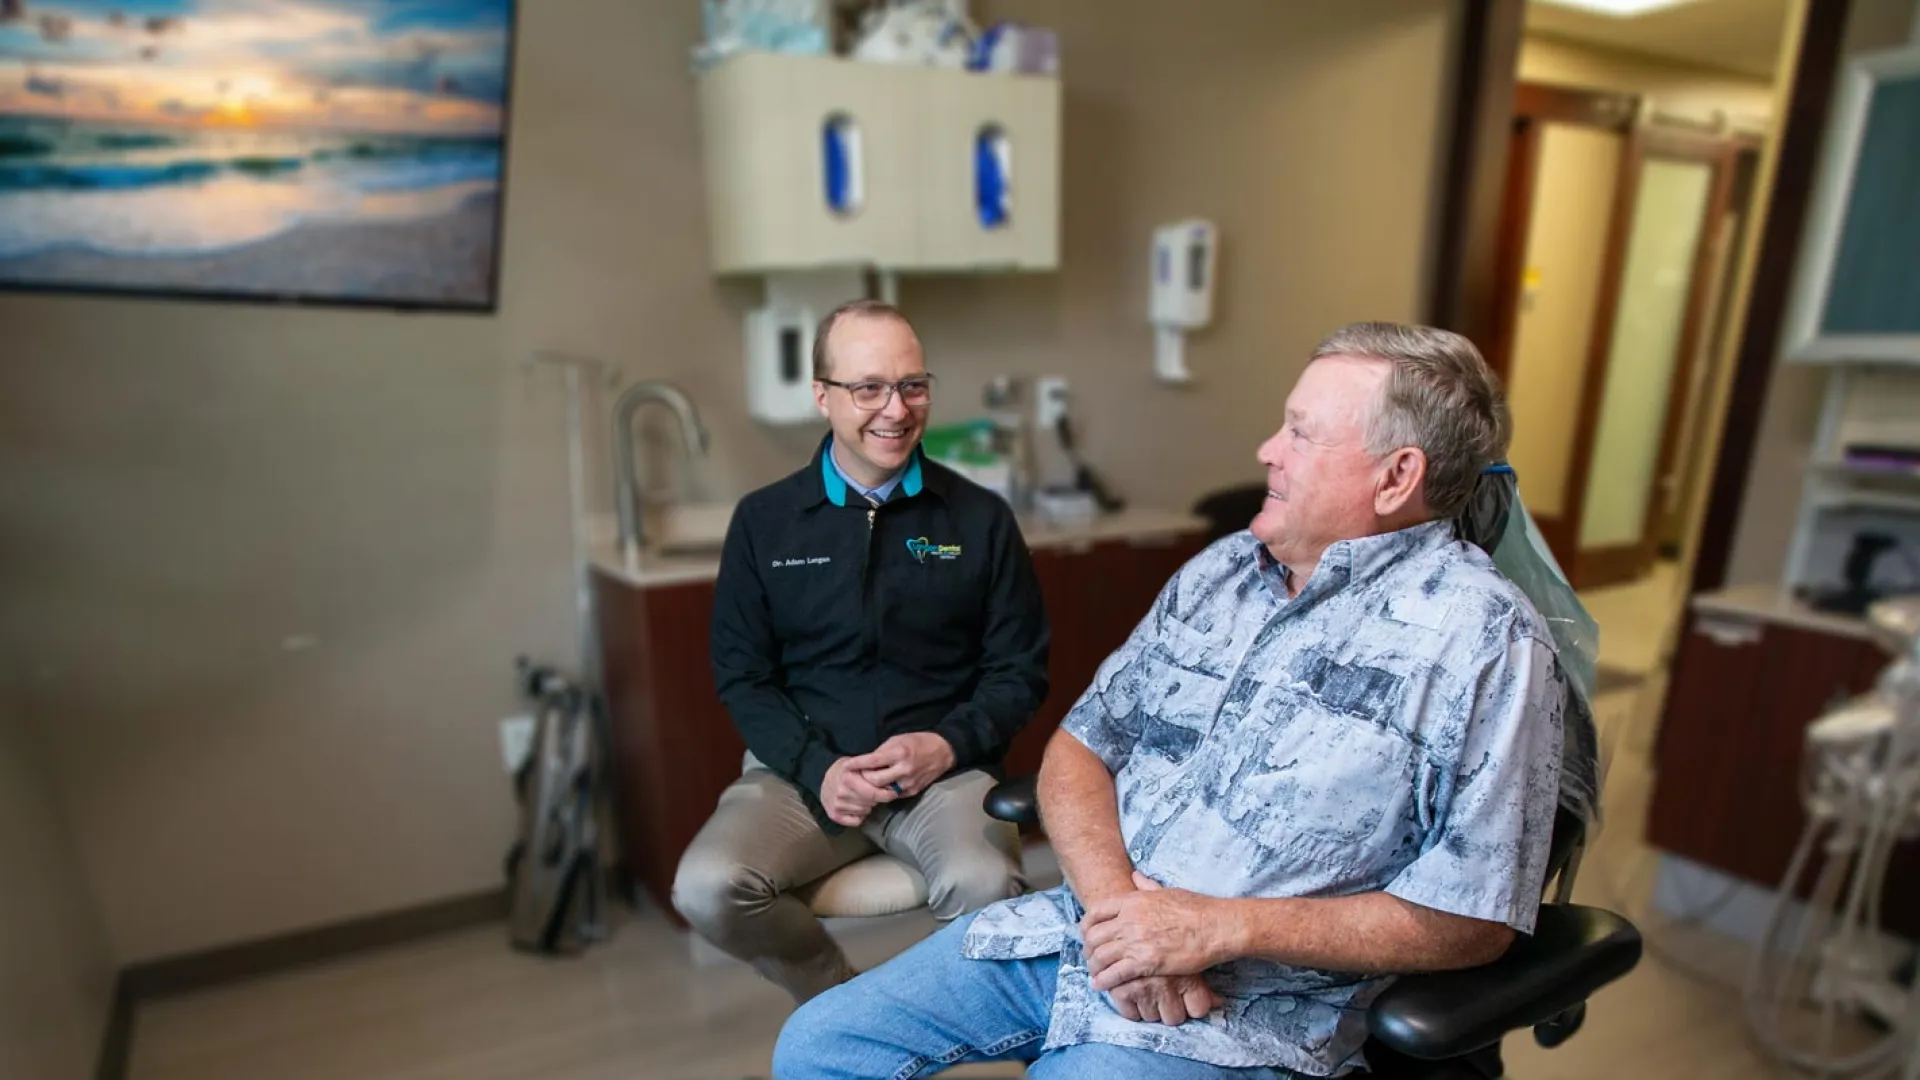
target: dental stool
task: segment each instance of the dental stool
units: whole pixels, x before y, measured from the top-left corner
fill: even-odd
[[[808,905],[815,915],[825,918],[869,918],[903,913],[925,906],[929,894],[924,878],[915,868],[885,853],[876,853],[853,862],[795,891],[795,895]]]
[[[807,904],[815,915],[824,918],[872,918],[906,913],[924,907],[929,900],[929,891],[923,876],[914,867],[885,853],[877,853],[862,858],[794,891],[794,895]],[[1008,832],[1018,832],[1014,826],[1007,825]]]

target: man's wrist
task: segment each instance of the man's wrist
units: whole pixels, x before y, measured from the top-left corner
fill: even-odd
[[[938,748],[936,752],[942,755],[943,759],[942,774],[951,771],[957,763],[957,753],[951,741],[939,732],[935,731],[927,733],[937,740]]]
[[[824,795],[828,776],[845,758],[823,747],[815,745],[803,753],[795,767],[795,780],[802,786],[820,796]]]
[[[1209,915],[1203,922],[1210,928],[1212,941],[1210,953],[1209,967],[1250,956],[1254,953],[1251,940],[1253,933],[1248,917],[1250,912],[1249,905],[1244,900],[1211,899]]]
[[[1077,884],[1071,882],[1075,896],[1082,907],[1089,909],[1104,900],[1138,891],[1131,879],[1131,868],[1110,877],[1104,877],[1088,882],[1084,888]]]

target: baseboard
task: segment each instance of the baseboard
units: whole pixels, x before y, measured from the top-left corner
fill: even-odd
[[[135,1005],[124,971],[116,977],[96,1065],[96,1080],[124,1080],[129,1072],[135,1021]]]
[[[299,931],[127,966],[118,973],[96,1067],[96,1080],[124,1080],[129,1068],[140,1003],[224,985],[501,920],[509,909],[504,888]]]
[[[505,890],[499,889],[300,931],[128,966],[121,975],[136,1003],[277,973],[303,966],[499,920],[508,910]]]
[[[1593,589],[1628,583],[1638,578],[1643,573],[1642,546],[1636,543],[1599,548],[1585,549],[1577,553],[1573,570],[1573,584],[1578,589]]]
[[[96,1068],[96,1080],[124,1080],[130,1063],[138,1006],[144,1002],[216,987],[504,920],[509,910],[508,891],[501,888],[236,944],[130,965],[119,971]],[[607,867],[609,895],[632,903],[636,901],[631,882],[622,868]]]
[[[1754,947],[1760,943],[1777,902],[1776,891],[1679,856],[1662,852],[1651,897],[1651,907],[1669,920],[1699,925]],[[1787,906],[1783,919],[1783,940],[1796,940],[1809,909],[1805,902],[1795,901]],[[1883,929],[1880,936],[1884,950],[1896,957],[1911,955],[1915,944]]]

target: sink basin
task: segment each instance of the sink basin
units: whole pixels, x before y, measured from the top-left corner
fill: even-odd
[[[644,546],[646,550],[663,554],[717,553],[722,547],[734,508],[733,503],[704,503],[700,504],[673,504],[649,508],[643,519]]]

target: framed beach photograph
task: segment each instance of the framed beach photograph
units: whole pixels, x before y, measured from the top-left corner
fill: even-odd
[[[97,292],[491,312],[497,293],[514,16],[514,0],[0,0],[0,289]]]

